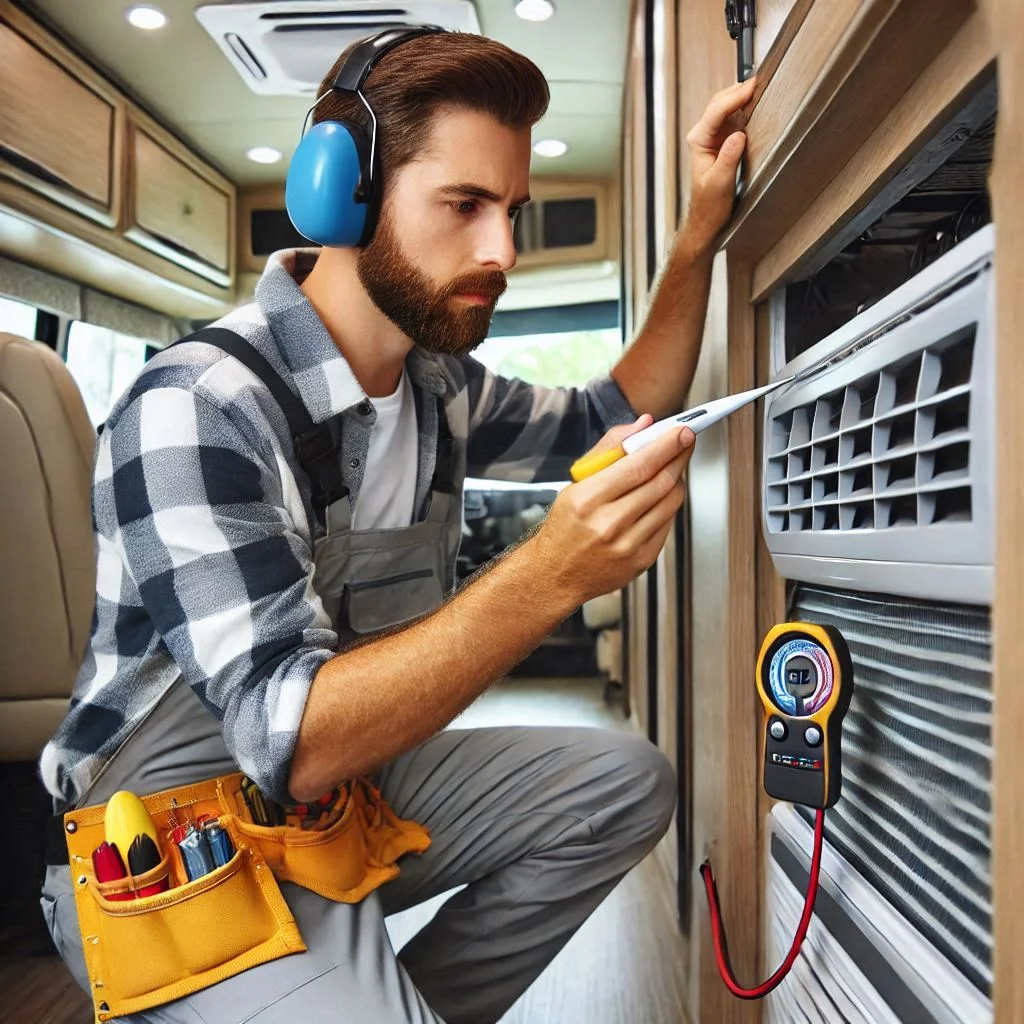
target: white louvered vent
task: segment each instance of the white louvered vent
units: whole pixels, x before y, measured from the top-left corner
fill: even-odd
[[[826,840],[815,912],[799,957],[787,979],[765,999],[765,1024],[939,1024],[992,1024],[993,1004],[915,926],[881,896],[859,871]],[[777,804],[767,819],[765,860],[766,868],[765,959],[772,968],[781,961],[789,947],[802,910],[812,847],[812,830],[787,804]]]
[[[987,602],[991,575],[993,390],[991,228],[976,234],[784,369],[787,374],[807,369],[831,357],[837,360],[826,371],[770,398],[766,408],[763,512],[766,540],[782,575],[791,578],[924,597],[944,581],[952,598],[977,603]],[[856,568],[839,560],[858,560]]]
[[[785,414],[772,423],[773,439],[779,450],[768,458],[768,527],[771,532],[883,529],[902,525],[925,526],[940,522],[971,520],[970,434],[971,378],[976,331],[973,324],[935,342],[921,352]]]
[[[436,24],[451,30],[477,33],[481,32],[474,5],[470,0],[405,0],[395,3],[360,0],[267,0],[263,2],[207,4],[196,9],[196,16],[252,91],[264,95],[312,95],[341,52],[353,42],[385,29],[409,25]]]

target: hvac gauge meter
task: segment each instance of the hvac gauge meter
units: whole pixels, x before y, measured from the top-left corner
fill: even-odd
[[[853,670],[848,648],[840,632],[833,627],[799,622],[788,622],[774,626],[765,637],[758,659],[756,674],[757,689],[764,708],[763,742],[763,784],[768,794],[778,799],[820,809],[831,807],[839,799],[841,786],[840,744],[842,721],[849,707],[853,689]]]

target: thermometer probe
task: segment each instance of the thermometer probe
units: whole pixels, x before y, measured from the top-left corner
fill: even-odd
[[[686,426],[697,434],[761,397],[793,382],[797,375],[792,375],[766,385],[709,402],[695,408],[659,421],[624,440],[621,445],[613,449],[584,456],[575,462],[570,471],[573,480],[578,482],[605,468],[627,455],[643,448],[667,432]]]

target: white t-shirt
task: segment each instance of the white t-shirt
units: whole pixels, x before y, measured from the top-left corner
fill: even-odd
[[[398,388],[392,395],[371,399],[376,411],[376,421],[372,427],[364,473],[353,516],[353,530],[366,530],[408,527],[412,523],[418,462],[418,445],[416,412],[411,382],[404,371]]]

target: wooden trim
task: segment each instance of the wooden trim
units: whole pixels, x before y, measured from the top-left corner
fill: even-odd
[[[892,98],[904,94],[970,15],[974,0],[953,0],[937,5],[931,0],[866,0],[849,11],[850,0],[835,0],[814,6],[751,117],[748,127],[748,185],[737,216],[726,238],[756,259],[769,249],[806,207],[807,197],[820,194],[868,139],[891,108]],[[831,48],[819,72],[821,50],[827,45]],[[804,36],[812,36],[813,48],[804,45]],[[824,23],[819,11],[828,11]],[[840,24],[845,30],[836,38]]]
[[[758,521],[757,474],[751,470],[757,460],[754,408],[748,407],[732,416],[726,425],[727,439],[728,494],[726,528],[726,573],[721,585],[724,602],[724,620],[718,624],[718,673],[711,673],[707,664],[698,685],[705,723],[715,722],[704,742],[719,783],[714,787],[715,817],[704,822],[705,840],[723,901],[722,911],[734,972],[743,980],[757,977],[762,963],[761,893],[760,876],[761,866],[758,725],[752,676],[758,649],[755,608],[755,532]],[[750,288],[749,268],[732,258],[728,260],[728,394],[753,387],[755,376],[755,328],[753,307],[745,300]],[[734,999],[719,978],[704,903],[695,900],[695,911],[705,919],[701,927],[699,1020],[735,1024],[759,1021],[760,1005]]]
[[[993,655],[994,737],[992,855],[994,923],[994,1000],[996,1024],[1015,1024],[1024,1019],[1024,876],[1019,867],[1024,844],[1024,781],[1018,751],[1024,728],[1024,691],[1019,682],[1024,660],[1024,559],[1020,556],[1024,534],[1024,465],[1019,456],[1020,439],[1024,437],[1024,405],[1019,398],[1024,382],[1024,347],[1020,339],[1020,326],[1024,321],[1024,198],[1020,184],[1024,147],[1024,13],[1018,0],[982,0],[994,43],[999,46],[999,118],[990,189],[996,226],[995,268],[997,312],[996,437],[1001,439],[996,454],[998,496],[994,562]]]
[[[788,50],[815,0],[760,0],[756,9],[757,25],[755,32],[755,76],[758,80],[755,89],[755,94],[748,106],[748,111],[753,109],[768,83],[774,76],[783,57]],[[774,35],[766,44],[765,34],[778,25]],[[781,24],[777,23],[779,10],[784,8],[786,12]]]
[[[759,301],[786,279],[805,274],[808,262],[830,242],[841,245],[836,239],[840,232],[851,242],[874,218],[868,205],[893,182],[907,192],[917,181],[895,179],[925,139],[932,138],[964,103],[969,92],[977,88],[980,79],[989,72],[995,56],[994,46],[981,13],[973,15],[914,84],[905,92],[873,134],[832,181],[756,266],[753,285],[753,301]],[[855,212],[860,210],[868,213],[852,221]],[[947,134],[954,134],[956,125],[950,125]]]

